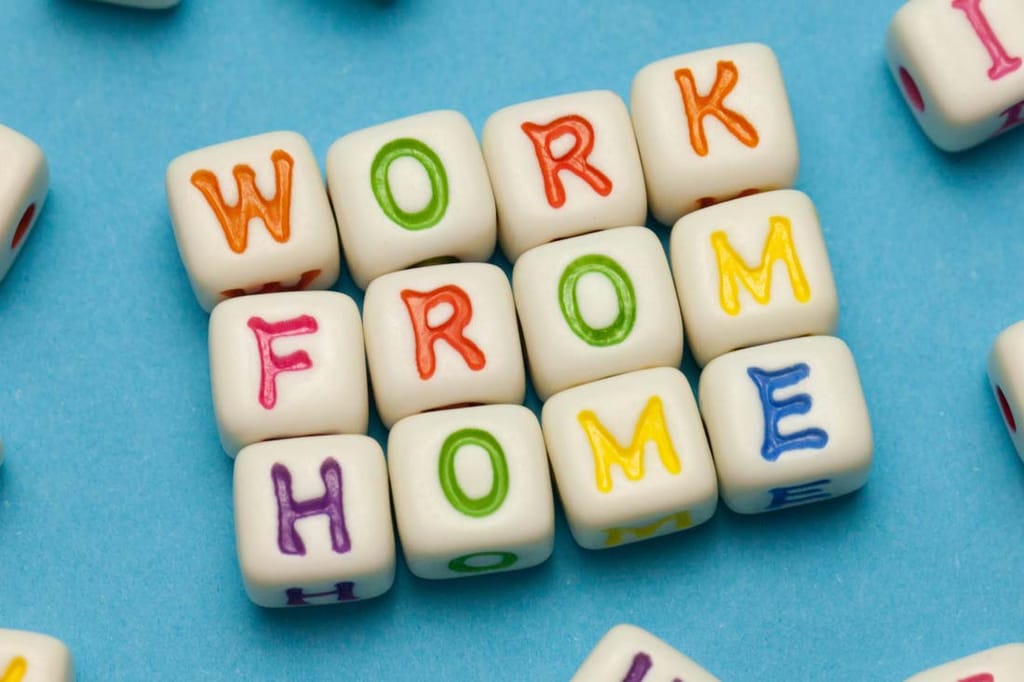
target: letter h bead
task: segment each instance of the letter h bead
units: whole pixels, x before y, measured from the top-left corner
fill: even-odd
[[[386,464],[379,444],[366,436],[346,435],[275,440],[245,447],[236,458],[234,482],[236,535],[239,561],[247,593],[257,605],[272,607],[329,604],[370,598],[386,592],[393,582],[395,555]]]

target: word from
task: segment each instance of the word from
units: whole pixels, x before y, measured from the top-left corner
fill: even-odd
[[[216,175],[210,170],[197,170],[191,177],[191,183],[201,192],[220,223],[225,237],[231,250],[239,255],[247,250],[248,224],[253,218],[259,218],[273,239],[280,244],[290,240],[290,217],[293,159],[286,151],[278,149],[270,155],[275,171],[275,195],[269,199],[264,198],[256,185],[256,175],[251,166],[243,164],[236,165],[232,172],[237,185],[238,201],[234,206],[229,206],[224,199]]]
[[[771,496],[771,501],[765,510],[773,510],[788,506],[829,499],[833,496],[822,488],[831,483],[831,479],[822,479],[814,482],[785,487],[773,488],[768,491]]]
[[[626,676],[621,682],[643,682],[648,672],[653,666],[653,662],[650,656],[646,653],[640,652],[635,655],[630,668]],[[672,682],[683,682],[679,678],[675,678]]]
[[[418,373],[422,380],[428,380],[435,374],[436,366],[435,342],[442,340],[461,355],[471,370],[478,371],[486,367],[486,357],[477,345],[463,334],[465,329],[472,320],[473,311],[471,299],[465,291],[456,285],[447,285],[428,292],[420,292],[408,289],[400,291],[400,295],[407,309],[413,329],[415,341],[415,354]],[[444,303],[452,308],[452,313],[447,320],[435,326],[429,323],[429,312]]]
[[[606,533],[605,547],[612,547],[622,544],[626,539],[627,534],[631,534],[638,540],[646,539],[652,537],[664,527],[668,526],[666,533],[683,530],[692,527],[692,519],[689,511],[681,511],[661,518],[648,525],[636,527],[626,527],[606,529],[602,532]]]
[[[755,127],[742,115],[726,106],[724,102],[739,81],[739,71],[733,61],[719,61],[717,65],[716,78],[707,95],[699,95],[692,70],[686,68],[675,70],[674,75],[682,96],[684,107],[688,122],[690,142],[695,153],[702,157],[707,156],[710,152],[703,119],[709,115],[716,117],[728,131],[747,147],[754,148],[759,145],[759,135]]]
[[[754,367],[748,368],[748,374],[757,387],[764,415],[764,438],[761,449],[761,455],[767,461],[775,461],[786,451],[805,449],[822,449],[827,445],[829,438],[826,432],[818,428],[811,428],[790,434],[782,435],[779,430],[779,422],[786,417],[806,414],[812,409],[812,400],[810,395],[802,393],[780,400],[775,397],[775,392],[798,383],[808,378],[811,369],[804,362],[780,370],[768,371]]]
[[[309,605],[306,598],[316,598],[330,596],[336,596],[336,602],[356,601],[360,598],[354,595],[354,582],[340,582],[335,584],[335,589],[330,591],[317,593],[305,593],[302,588],[290,588],[286,590],[287,606],[302,606]]]
[[[611,470],[613,464],[619,466],[629,481],[640,481],[644,476],[644,448],[646,443],[654,441],[663,466],[671,474],[676,475],[681,472],[681,464],[666,427],[662,399],[658,396],[652,396],[648,401],[638,420],[631,442],[628,447],[622,447],[603,425],[593,411],[585,410],[580,412],[577,418],[587,437],[594,456],[596,483],[598,490],[603,493],[611,492],[613,485]]]
[[[418,140],[410,138],[400,138],[385,144],[376,155],[372,163],[370,173],[371,187],[375,198],[386,216],[403,229],[411,231],[417,231],[434,227],[442,220],[447,210],[449,199],[448,180],[444,165],[436,153],[429,146]],[[431,189],[431,197],[425,206],[418,211],[408,212],[402,209],[395,200],[389,179],[389,170],[392,163],[403,157],[412,158],[420,164],[426,173]]]
[[[465,515],[478,518],[488,516],[500,508],[507,496],[509,487],[509,472],[504,452],[501,446],[493,435],[481,429],[467,428],[455,432],[448,436],[442,446],[438,465],[440,482],[444,495],[454,508]],[[467,495],[458,482],[455,467],[456,456],[461,448],[473,445],[481,448],[487,453],[492,469],[492,485],[488,493],[478,498],[473,498]]]
[[[343,554],[352,550],[344,513],[342,477],[341,468],[335,459],[328,457],[321,463],[320,474],[325,490],[324,496],[299,502],[295,501],[292,492],[292,478],[289,468],[276,462],[271,469],[271,477],[278,507],[278,547],[283,554],[294,555],[306,555],[306,548],[295,527],[296,521],[311,516],[326,515],[330,523],[331,544],[334,553]]]
[[[710,238],[712,247],[716,255],[719,271],[719,290],[721,307],[728,315],[735,316],[741,312],[738,285],[742,284],[758,304],[767,305],[771,300],[772,274],[776,261],[781,260],[785,263],[794,298],[801,303],[807,303],[811,297],[811,291],[795,247],[792,235],[792,223],[787,217],[774,216],[769,219],[769,233],[763,250],[760,264],[755,268],[750,268],[732,247],[725,231],[715,231]]]
[[[634,288],[631,279],[622,266],[608,256],[596,254],[588,254],[575,259],[562,273],[559,283],[559,302],[562,314],[573,333],[591,346],[604,347],[619,344],[629,336],[636,322],[637,304]],[[590,273],[600,274],[609,280],[614,289],[618,307],[618,315],[607,327],[596,328],[589,325],[581,315],[577,294],[577,287],[580,279]]]
[[[302,315],[297,317],[270,324],[262,318],[255,316],[248,320],[247,325],[254,333],[257,341],[261,370],[259,401],[263,408],[269,410],[275,407],[277,400],[276,378],[281,372],[309,370],[314,365],[308,354],[301,349],[284,356],[277,355],[273,350],[272,344],[275,339],[283,337],[316,333],[319,327],[316,319],[308,315]]]
[[[607,196],[613,191],[613,184],[602,172],[589,163],[588,158],[593,149],[595,136],[593,128],[588,120],[578,115],[569,115],[555,120],[545,125],[528,122],[524,122],[521,127],[533,144],[543,180],[547,201],[552,208],[561,208],[566,203],[566,191],[559,177],[560,171],[569,171],[583,180],[601,196]],[[566,152],[557,156],[551,151],[551,146],[555,141],[565,136],[573,137],[573,146]]]
[[[952,7],[963,12],[970,23],[977,36],[987,51],[993,63],[988,72],[988,77],[994,82],[1020,69],[1024,61],[1021,57],[1011,57],[995,33],[981,7],[982,0],[952,0]]]

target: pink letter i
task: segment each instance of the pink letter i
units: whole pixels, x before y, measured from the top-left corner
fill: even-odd
[[[278,337],[315,333],[318,329],[317,321],[309,315],[302,315],[294,318],[275,323],[269,323],[257,316],[250,318],[247,325],[255,332],[261,364],[261,374],[259,402],[267,410],[273,409],[276,403],[276,378],[279,373],[287,371],[298,371],[310,369],[313,365],[309,356],[305,351],[299,350],[285,356],[279,356],[273,352],[272,343]]]
[[[952,5],[955,9],[962,10],[979,38],[991,57],[993,64],[988,73],[989,78],[994,81],[998,80],[1014,72],[1022,66],[1022,59],[1018,57],[1010,57],[998,38],[981,8],[981,0],[953,0]]]

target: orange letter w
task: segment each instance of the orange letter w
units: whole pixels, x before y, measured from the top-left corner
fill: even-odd
[[[248,224],[254,218],[260,218],[273,239],[279,243],[288,242],[290,235],[290,207],[293,158],[284,150],[275,150],[271,156],[275,171],[276,194],[270,199],[264,198],[255,184],[255,172],[250,166],[242,164],[234,166],[233,173],[238,191],[238,203],[233,206],[226,205],[217,178],[210,170],[197,170],[191,177],[191,182],[203,195],[218,219],[231,250],[239,254],[246,252],[248,236]]]
[[[739,73],[734,63],[730,61],[720,61],[717,65],[716,79],[709,93],[705,96],[699,95],[692,71],[688,69],[677,69],[674,74],[681,93],[688,122],[691,145],[698,156],[707,156],[709,152],[707,139],[703,122],[706,116],[713,115],[737,138],[747,147],[754,148],[759,144],[759,133],[744,116],[726,107],[724,101],[734,88],[739,78]]]

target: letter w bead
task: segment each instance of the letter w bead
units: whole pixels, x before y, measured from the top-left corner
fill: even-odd
[[[752,124],[743,116],[725,105],[725,100],[735,87],[739,79],[739,71],[732,61],[720,61],[717,65],[716,79],[707,95],[702,95],[698,93],[694,75],[690,69],[677,69],[674,74],[681,93],[688,122],[691,146],[699,156],[707,156],[710,152],[703,119],[709,115],[716,117],[728,131],[747,147],[754,148],[759,145],[759,134]]]
[[[351,551],[351,544],[347,529],[344,511],[342,472],[340,466],[335,459],[328,457],[321,463],[320,474],[325,490],[324,496],[299,502],[294,499],[292,492],[292,479],[290,470],[278,462],[271,468],[271,476],[278,507],[278,545],[281,553],[291,555],[306,555],[306,548],[295,527],[296,521],[311,516],[326,515],[330,522],[331,545],[334,552],[342,554]]]
[[[290,237],[290,218],[293,159],[286,151],[278,149],[272,153],[271,158],[275,172],[276,195],[269,199],[263,197],[256,185],[256,175],[251,166],[243,164],[236,165],[233,170],[238,192],[238,202],[233,206],[228,205],[224,198],[216,175],[210,170],[197,170],[191,177],[191,182],[202,194],[218,219],[231,250],[238,254],[245,253],[247,246],[249,221],[259,217],[273,239],[279,243],[287,243]]]

